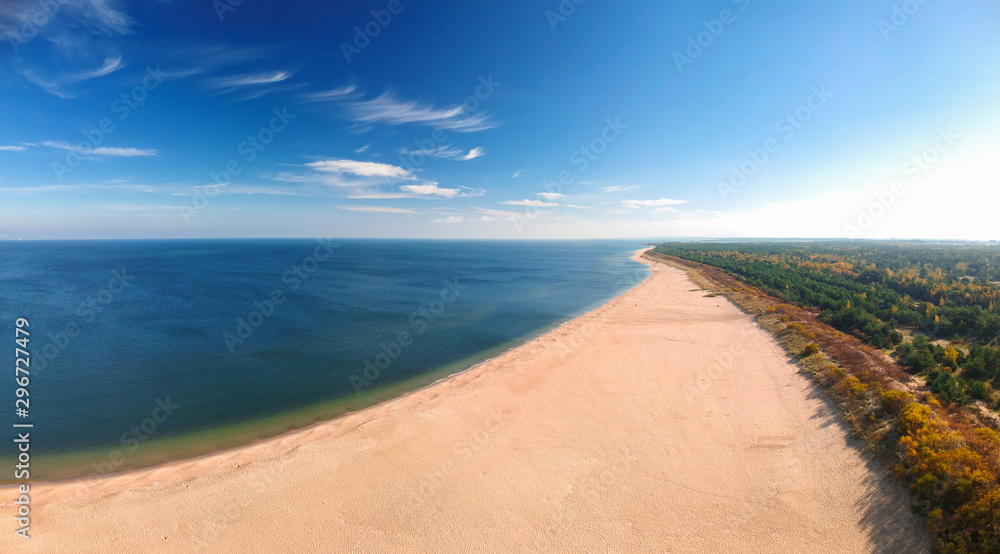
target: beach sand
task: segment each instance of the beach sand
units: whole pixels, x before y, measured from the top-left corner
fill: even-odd
[[[920,552],[928,548],[921,522],[910,512],[905,494],[889,481],[849,433],[832,406],[769,335],[723,297],[707,297],[678,269],[654,264],[651,276],[629,292],[541,337],[463,373],[373,407],[245,447],[105,478],[32,485],[31,541],[14,537],[12,488],[1,490],[7,531],[0,536],[2,551],[166,551],[525,552]]]

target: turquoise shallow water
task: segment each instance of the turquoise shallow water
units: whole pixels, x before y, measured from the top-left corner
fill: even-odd
[[[14,321],[21,316],[30,322],[31,377],[29,418],[15,417],[14,379],[4,379],[2,394],[10,408],[0,411],[2,425],[31,421],[32,478],[44,479],[112,472],[242,444],[370,405],[469,367],[591,309],[637,284],[647,274],[643,266],[628,259],[641,244],[629,241],[579,241],[203,240],[175,241],[0,242],[0,324],[9,326],[9,362],[14,360]],[[8,441],[0,463],[13,467],[13,442]]]

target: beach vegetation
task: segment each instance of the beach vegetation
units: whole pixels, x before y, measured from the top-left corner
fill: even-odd
[[[980,245],[953,246],[924,243],[825,243],[718,244],[668,243],[655,248],[651,256],[687,270],[720,291],[772,333],[837,404],[855,434],[908,490],[913,509],[926,517],[929,534],[937,550],[946,553],[1000,553],[1000,437],[994,388],[1000,373],[1000,317],[995,310],[1000,291],[1000,246]],[[804,355],[813,343],[819,352]]]

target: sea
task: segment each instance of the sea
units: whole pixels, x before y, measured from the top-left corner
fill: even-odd
[[[547,241],[258,239],[215,240],[0,241],[0,325],[6,369],[0,381],[0,423],[6,430],[0,455],[0,482],[13,482],[18,433],[30,432],[31,481],[110,474],[242,445],[354,411],[422,387],[473,366],[536,337],[634,287],[648,275],[644,266],[629,259],[641,241]]]

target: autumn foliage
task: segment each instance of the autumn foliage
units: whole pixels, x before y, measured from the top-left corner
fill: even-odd
[[[653,253],[649,257],[693,272],[692,279],[725,295],[744,310],[755,315],[762,326],[776,334],[781,343],[800,358],[804,369],[835,399],[855,433],[910,491],[913,509],[926,516],[931,537],[940,551],[948,553],[1000,553],[1000,439],[993,420],[983,420],[979,413],[957,404],[942,403],[929,387],[915,379],[881,351],[818,320],[816,312],[790,304],[740,282],[724,270],[693,261]],[[839,265],[837,271],[849,272],[853,269]]]

